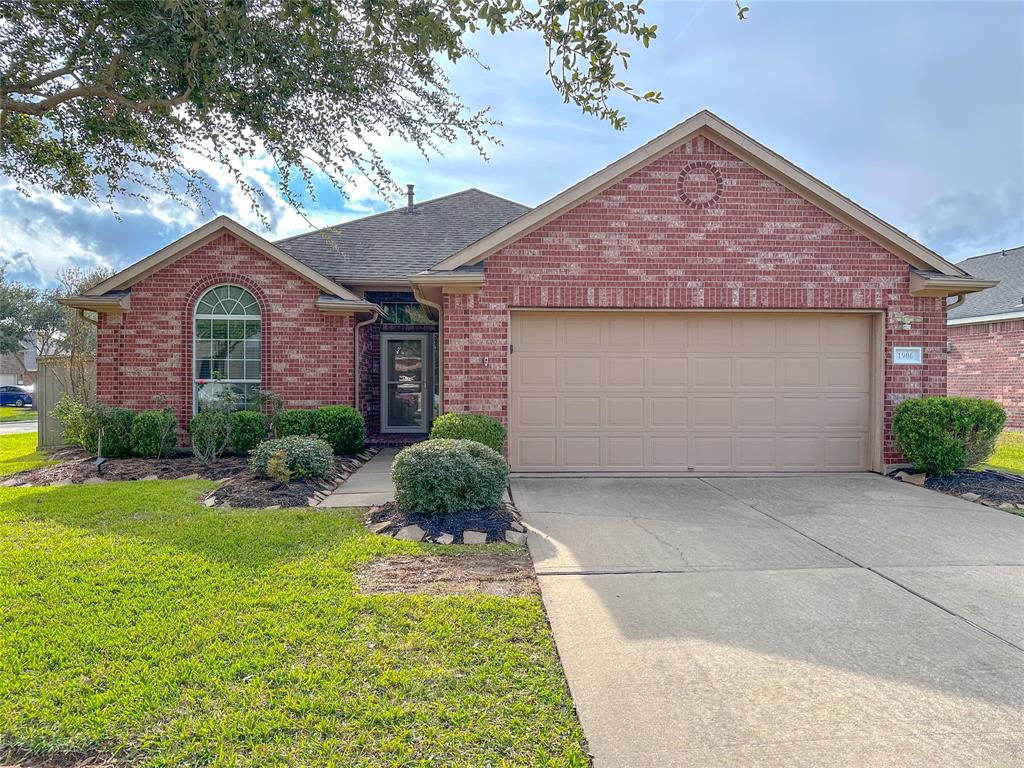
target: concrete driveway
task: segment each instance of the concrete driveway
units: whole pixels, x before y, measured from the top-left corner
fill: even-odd
[[[1024,765],[1024,519],[875,475],[860,474],[746,478],[626,479],[521,478],[512,480],[512,495],[532,528],[530,548],[561,657],[596,766],[848,768]]]

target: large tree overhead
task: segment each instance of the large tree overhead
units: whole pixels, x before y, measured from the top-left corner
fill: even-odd
[[[648,102],[660,100],[658,92],[636,92],[619,78],[630,57],[619,41],[648,45],[657,29],[644,23],[642,0],[72,0],[2,0],[0,10],[0,172],[14,179],[23,193],[35,188],[96,200],[160,192],[179,198],[203,199],[204,176],[188,158],[191,152],[228,168],[256,203],[259,194],[244,179],[239,160],[264,149],[280,172],[280,192],[295,206],[317,170],[325,173],[338,188],[359,173],[384,192],[395,186],[376,145],[381,137],[399,138],[430,155],[448,141],[466,137],[483,153],[491,138],[487,112],[470,109],[451,88],[443,66],[475,55],[464,40],[470,33],[523,31],[540,35],[548,49],[547,74],[564,100],[621,128],[626,122],[610,100],[617,93]]]

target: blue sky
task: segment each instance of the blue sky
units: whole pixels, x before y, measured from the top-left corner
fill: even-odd
[[[701,109],[709,109],[954,262],[987,251],[1024,244],[1024,3],[939,2],[801,3],[749,0],[749,20],[740,23],[729,0],[700,2],[648,2],[648,17],[660,30],[650,49],[636,46],[626,79],[640,90],[661,90],[665,101],[657,105],[618,102],[630,122],[622,133],[562,102],[544,75],[545,52],[539,40],[520,34],[497,38],[479,36],[472,41],[487,69],[467,60],[452,71],[453,86],[471,108],[490,107],[502,145],[491,148],[488,162],[463,143],[447,147],[443,157],[422,158],[414,148],[388,143],[384,154],[399,183],[415,182],[419,200],[475,186],[534,206]],[[120,221],[107,209],[42,193],[25,199],[0,178],[0,254],[13,278],[45,283],[64,265],[126,267],[210,218],[167,201],[122,204]],[[269,200],[270,230],[263,228],[228,179],[214,174],[216,211],[233,216],[272,240],[307,230],[307,224],[278,200]],[[386,209],[387,203],[363,183],[349,187],[347,200],[323,182],[319,201],[310,218],[319,226]],[[273,171],[263,162],[246,166],[254,179],[270,181]]]

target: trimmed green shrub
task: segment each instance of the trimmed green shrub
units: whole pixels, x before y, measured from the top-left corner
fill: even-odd
[[[274,437],[279,438],[291,436],[307,436],[313,434],[313,410],[303,409],[281,410],[277,415],[274,424]]]
[[[287,458],[287,468],[291,478],[312,477],[323,477],[333,466],[333,454],[330,445],[322,439],[304,436],[290,436],[283,438],[268,440],[261,443],[250,454],[249,467],[255,474],[279,479],[270,475],[270,470],[280,474],[280,454],[284,453]]]
[[[200,412],[193,417],[189,426],[193,454],[204,463],[211,464],[219,460],[227,448],[230,438],[231,414],[221,410],[209,410]]]
[[[505,429],[498,420],[483,413],[446,413],[434,419],[434,425],[430,430],[430,439],[475,440],[504,455],[505,451]]]
[[[404,511],[433,515],[480,510],[495,507],[501,502],[507,484],[509,469],[502,455],[477,441],[465,439],[447,439],[441,438],[418,443],[404,449],[398,453],[393,463],[391,475],[395,485],[397,505]]]
[[[136,456],[161,458],[169,454],[173,449],[176,442],[178,423],[173,413],[170,409],[144,411],[135,415],[132,425],[130,436],[131,449]]]
[[[923,397],[905,400],[895,408],[892,427],[897,447],[914,468],[929,474],[946,475],[982,462],[991,455],[1006,418],[1003,408],[996,402],[980,398],[948,397]]]
[[[134,415],[131,411],[123,408],[109,406],[98,403],[86,408],[83,413],[82,445],[89,453],[106,458],[123,458],[131,455],[131,433]]]
[[[64,442],[68,445],[85,447],[85,412],[87,408],[86,404],[67,393],[63,393],[50,414],[62,424],[62,433]]]
[[[267,416],[261,412],[250,410],[239,410],[230,414],[230,447],[233,452],[241,454],[246,454],[268,437],[269,422]]]
[[[362,450],[365,436],[365,426],[362,414],[353,407],[344,405],[318,407],[313,413],[313,433],[330,444],[335,454],[354,454]]]

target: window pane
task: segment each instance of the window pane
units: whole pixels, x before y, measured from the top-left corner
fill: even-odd
[[[245,362],[245,379],[258,380],[261,378],[260,373],[260,361],[258,360],[249,360]]]
[[[245,357],[250,360],[259,358],[260,356],[261,343],[259,337],[252,339],[247,339],[244,343]]]
[[[240,360],[244,358],[244,342],[238,341],[227,342],[227,359],[232,360]]]
[[[218,360],[213,360],[211,363],[211,375],[215,375],[218,374],[226,377],[227,371],[227,365],[226,361]]]
[[[212,320],[212,331],[211,336],[215,339],[228,339],[228,320]]]
[[[244,378],[244,362],[237,360],[230,360],[228,364],[228,370],[227,377],[230,379],[240,379]]]
[[[245,338],[249,338],[258,337],[260,334],[260,329],[261,323],[258,321],[249,320],[245,322]]]
[[[212,364],[210,360],[206,360],[196,359],[196,370],[195,377],[198,379],[206,379],[211,377],[212,373]]]
[[[211,320],[196,320],[196,338],[207,339],[211,338]]]
[[[244,321],[234,320],[230,320],[228,323],[228,338],[231,339],[240,340],[244,338]]]
[[[423,425],[423,402],[421,385],[417,384],[392,384],[388,386],[388,425],[395,427],[418,427]]]
[[[212,354],[212,344],[208,341],[195,341],[195,347],[194,354],[196,358],[210,358]]]

